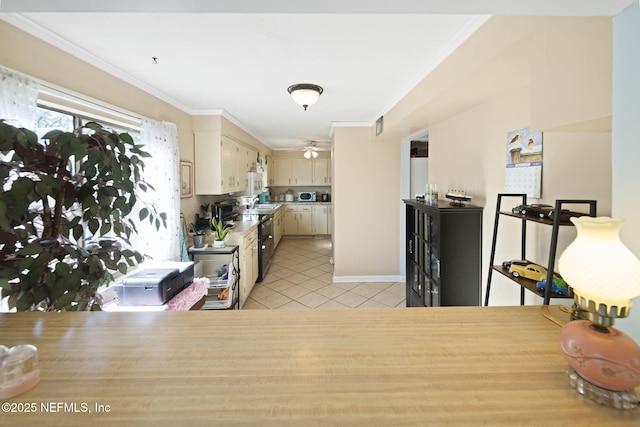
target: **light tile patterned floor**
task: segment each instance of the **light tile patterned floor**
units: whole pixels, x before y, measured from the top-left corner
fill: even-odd
[[[269,272],[263,281],[256,284],[242,309],[311,309],[322,308],[405,307],[405,284],[400,282],[350,283],[332,283],[333,266],[330,262],[331,252],[331,240],[324,238],[312,238],[308,239],[282,239],[275,251]]]

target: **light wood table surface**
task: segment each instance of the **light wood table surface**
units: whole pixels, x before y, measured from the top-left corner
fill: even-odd
[[[0,413],[0,425],[106,425],[113,426],[154,425],[339,426],[512,425],[552,426],[559,425],[640,426],[640,410],[626,411],[611,409],[584,399],[566,384],[564,363],[557,342],[560,327],[543,316],[539,307],[448,307],[442,308],[205,311],[175,312],[20,313],[0,315],[0,343],[9,346],[30,342],[39,348],[41,381],[34,389],[1,403],[36,404],[37,410],[31,413]],[[42,403],[60,412],[41,411]],[[91,412],[72,412],[73,404],[80,411],[87,407]],[[95,412],[96,405],[100,405],[109,412]]]

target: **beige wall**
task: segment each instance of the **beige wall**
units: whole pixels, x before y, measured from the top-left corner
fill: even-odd
[[[334,169],[332,195],[334,222],[334,275],[337,280],[383,280],[396,277],[400,271],[400,248],[404,246],[399,239],[398,230],[400,219],[398,204],[400,197],[400,153],[397,144],[379,139],[373,140],[370,127],[338,127],[334,129],[333,142],[333,159]]]
[[[159,121],[168,121],[177,124],[181,159],[193,162],[193,139],[191,127],[191,117],[186,113],[149,94],[74,57],[0,20],[0,65],[20,72],[77,93],[126,110],[140,116]],[[203,201],[198,197],[181,199],[181,210],[188,218],[192,218]]]
[[[474,203],[485,206],[483,232],[483,288],[486,282],[497,194],[504,189],[506,133],[510,131],[533,125],[532,117],[547,127],[533,128],[544,132],[543,188],[541,202],[551,203],[558,198],[594,198],[599,202],[599,214],[609,214],[611,209],[611,116],[611,20],[606,18],[517,18],[493,17],[385,116],[385,131],[378,137],[371,137],[372,129],[338,129],[334,138],[335,162],[334,200],[336,221],[335,248],[336,275],[396,274],[403,269],[380,271],[383,260],[395,260],[404,247],[400,237],[394,238],[399,242],[381,247],[368,239],[371,224],[365,219],[355,219],[349,216],[356,203],[348,200],[364,188],[355,170],[365,171],[365,182],[383,177],[385,191],[375,191],[376,216],[380,210],[397,222],[396,235],[402,236],[399,203],[402,171],[386,165],[392,161],[400,162],[401,142],[428,129],[430,145],[429,181],[439,184],[442,194],[448,188],[464,188],[474,196]],[[519,225],[502,221],[496,261],[519,257]],[[551,228],[529,227],[527,256],[546,265]],[[519,287],[499,276],[493,280],[491,304],[519,304]],[[354,166],[358,149],[366,146],[386,148],[375,152],[377,157]],[[573,229],[560,236],[560,250],[573,238]],[[554,61],[562,50],[570,50],[569,59]],[[578,71],[587,64],[592,68],[587,73]],[[554,90],[541,92],[548,85]]]

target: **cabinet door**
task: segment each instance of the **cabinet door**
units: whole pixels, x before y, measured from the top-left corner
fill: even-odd
[[[298,212],[298,234],[305,235],[309,235],[313,234],[312,231],[312,214],[311,210],[307,210],[309,211]]]
[[[329,166],[329,159],[313,159],[313,181],[314,185],[330,185]]]
[[[327,206],[313,206],[313,234],[328,234],[328,227],[327,220],[328,216],[327,211]]]
[[[236,185],[236,177],[238,173],[238,147],[236,143],[230,139],[222,135],[221,144],[221,164],[220,166],[222,173],[221,192],[226,193],[235,191]],[[215,163],[210,166],[215,168]]]
[[[273,166],[270,171],[273,178],[273,181],[271,185],[277,186],[281,186],[292,185],[292,159],[288,158],[274,158],[272,161]]]
[[[283,218],[284,220],[284,226],[283,235],[298,235],[298,226],[297,211],[293,210],[285,210]]]
[[[313,185],[313,164],[310,160],[303,158],[297,159],[292,159],[292,180],[291,185]]]
[[[283,211],[281,210],[275,214],[274,219],[274,247],[277,247],[281,238],[283,234]]]
[[[195,193],[198,195],[211,195],[222,194],[221,156],[221,141],[219,132],[195,132],[194,137],[194,179]]]
[[[333,226],[333,220],[332,207],[330,204],[327,208],[327,230],[328,234],[332,234]]]

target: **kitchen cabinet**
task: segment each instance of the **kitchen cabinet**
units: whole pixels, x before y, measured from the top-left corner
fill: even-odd
[[[329,159],[321,158],[314,158],[313,161],[313,185],[331,185],[331,174],[330,163]]]
[[[329,234],[328,229],[328,220],[329,216],[328,212],[329,206],[327,205],[313,205],[312,208],[312,219],[313,225],[312,234],[316,235],[321,234]]]
[[[516,198],[516,204],[527,205],[527,194],[506,194],[498,194],[490,259],[484,305],[488,306],[493,272],[496,271],[515,282],[521,286],[520,305],[524,305],[524,290],[528,290],[543,298],[543,304],[548,306],[551,297],[574,299],[572,291],[565,295],[558,294],[551,292],[550,285],[541,290],[537,288],[537,282],[523,277],[514,277],[502,264],[494,265],[499,221],[500,217],[509,217],[519,219],[521,223],[521,252],[518,259],[527,260],[526,251],[526,227],[528,222],[549,225],[551,226],[551,237],[548,255],[546,283],[551,283],[553,279],[555,263],[557,243],[560,227],[573,226],[568,217],[586,215],[596,217],[597,202],[593,200],[556,200],[552,217],[546,218],[518,213],[514,213],[511,209],[507,211],[501,211],[502,198]],[[560,215],[568,205],[580,205],[580,204],[588,206],[588,213],[580,213],[567,210],[566,215]]]
[[[277,247],[282,237],[284,229],[284,209],[278,209],[274,215],[274,247]]]
[[[312,207],[308,205],[285,205],[284,210],[284,235],[312,235],[313,226],[312,221]]]
[[[241,180],[242,185],[245,189],[248,188],[248,172],[255,172],[256,166],[256,161],[258,152],[250,147],[243,145],[239,145],[239,180]]]
[[[328,216],[327,220],[328,228],[328,233],[326,234],[332,235],[333,233],[333,220],[332,205],[328,205]]]
[[[269,185],[276,186],[301,185],[313,185],[313,162],[304,158],[278,158],[280,157],[272,159],[273,168],[270,168],[270,175],[271,177]]]
[[[195,163],[194,168],[195,194],[200,195],[217,195],[246,190],[246,173],[242,177],[239,162],[240,144],[218,131],[194,132],[194,149]]]
[[[449,306],[480,306],[481,282],[482,234],[482,207],[470,205],[462,206],[453,206],[447,201],[439,201],[435,206],[414,200],[405,200],[406,210],[406,297],[407,306],[426,307]]]
[[[258,261],[258,242],[257,227],[243,237],[243,242],[240,253],[240,269],[241,273],[240,278],[240,307],[242,307],[253,288],[257,280],[259,274]]]

